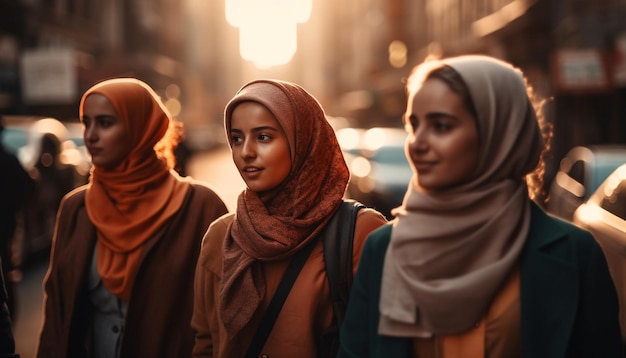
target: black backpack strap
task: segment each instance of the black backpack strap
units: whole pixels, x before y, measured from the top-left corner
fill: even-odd
[[[264,315],[255,335],[252,340],[245,357],[248,358],[258,357],[269,335],[276,320],[287,297],[294,283],[305,263],[318,241],[319,236],[310,242],[304,247],[293,255],[292,259],[284,274],[270,303]]]
[[[345,200],[325,229],[323,235],[323,242],[325,265],[330,288],[330,293],[336,325],[340,326],[344,318],[348,302],[353,279],[353,243],[356,217],[360,209],[365,207],[362,203],[352,200]]]

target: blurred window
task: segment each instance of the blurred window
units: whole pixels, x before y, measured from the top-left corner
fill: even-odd
[[[607,195],[604,196],[600,205],[602,208],[626,221],[626,180],[622,180],[611,194],[607,196]]]
[[[392,164],[406,164],[407,160],[404,151],[404,147],[397,147],[391,146],[389,147],[383,147],[376,151],[374,155],[371,158],[371,160],[381,163]]]

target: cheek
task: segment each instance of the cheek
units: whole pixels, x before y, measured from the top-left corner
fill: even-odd
[[[109,145],[115,146],[120,156],[126,156],[130,154],[132,147],[130,139],[128,135],[124,132],[120,131],[120,132],[111,133],[109,137]]]
[[[412,155],[411,143],[408,139],[404,144],[404,154],[408,161],[410,166],[415,173],[417,172],[414,166],[414,161]]]
[[[277,167],[278,167],[281,173],[287,173],[290,171],[291,167],[290,159],[288,153],[284,151],[281,151],[274,153],[274,162]]]
[[[459,165],[463,167],[465,172],[469,175],[474,171],[478,164],[479,160],[479,149],[478,142],[476,138],[467,138],[460,142],[459,141],[457,146],[455,152],[456,159],[460,162]]]
[[[291,163],[288,148],[284,146],[273,148],[271,155],[273,158],[273,162],[277,170],[277,175],[278,175],[284,179],[287,177],[291,170]]]

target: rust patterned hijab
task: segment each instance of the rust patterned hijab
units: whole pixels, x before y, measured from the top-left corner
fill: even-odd
[[[381,292],[379,333],[396,336],[426,337],[436,334],[454,334],[464,332],[481,320],[507,276],[516,265],[530,227],[530,202],[524,177],[536,167],[543,147],[543,142],[534,110],[528,98],[522,73],[505,62],[484,56],[461,56],[427,63],[421,66],[449,66],[458,72],[468,87],[477,115],[477,125],[480,141],[480,159],[472,180],[467,183],[443,192],[425,193],[417,189],[417,180],[413,178],[401,207],[397,210],[389,247],[385,259]],[[427,76],[429,70],[416,73]],[[418,88],[409,88],[411,96]],[[418,86],[425,77],[418,77]]]
[[[86,91],[80,102],[80,117],[82,121],[85,99],[92,94],[100,94],[105,96],[111,103],[128,131],[132,148],[127,158],[113,170],[108,170],[95,166],[92,172],[85,199],[88,216],[97,229],[97,268],[104,284],[114,294],[127,301],[129,300],[134,277],[139,264],[144,244],[157,233],[181,206],[189,186],[188,182],[182,180],[170,170],[165,162],[157,158],[153,148],[164,136],[170,124],[170,116],[157,95],[147,84],[133,78],[120,78],[100,82]]]
[[[286,82],[270,80],[257,80],[244,85],[225,107],[225,129],[230,141],[231,116],[236,106],[243,102],[250,101],[262,104],[273,114],[287,135],[291,156],[291,171],[282,184],[262,195],[246,188],[239,196],[235,219],[229,229],[223,251],[223,274],[220,295],[219,311],[229,337],[236,335],[249,321],[265,294],[265,284],[261,266],[262,262],[286,259],[302,248],[322,230],[341,203],[349,177],[348,169],[332,128],[327,121],[322,108],[315,98],[298,85]]]

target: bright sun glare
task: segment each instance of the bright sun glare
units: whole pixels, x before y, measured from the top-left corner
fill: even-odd
[[[226,0],[225,7],[226,19],[231,26],[238,27],[240,32],[240,54],[243,59],[253,62],[257,68],[267,68],[288,63],[297,50],[297,24],[307,22],[310,16],[312,5],[312,0]]]

